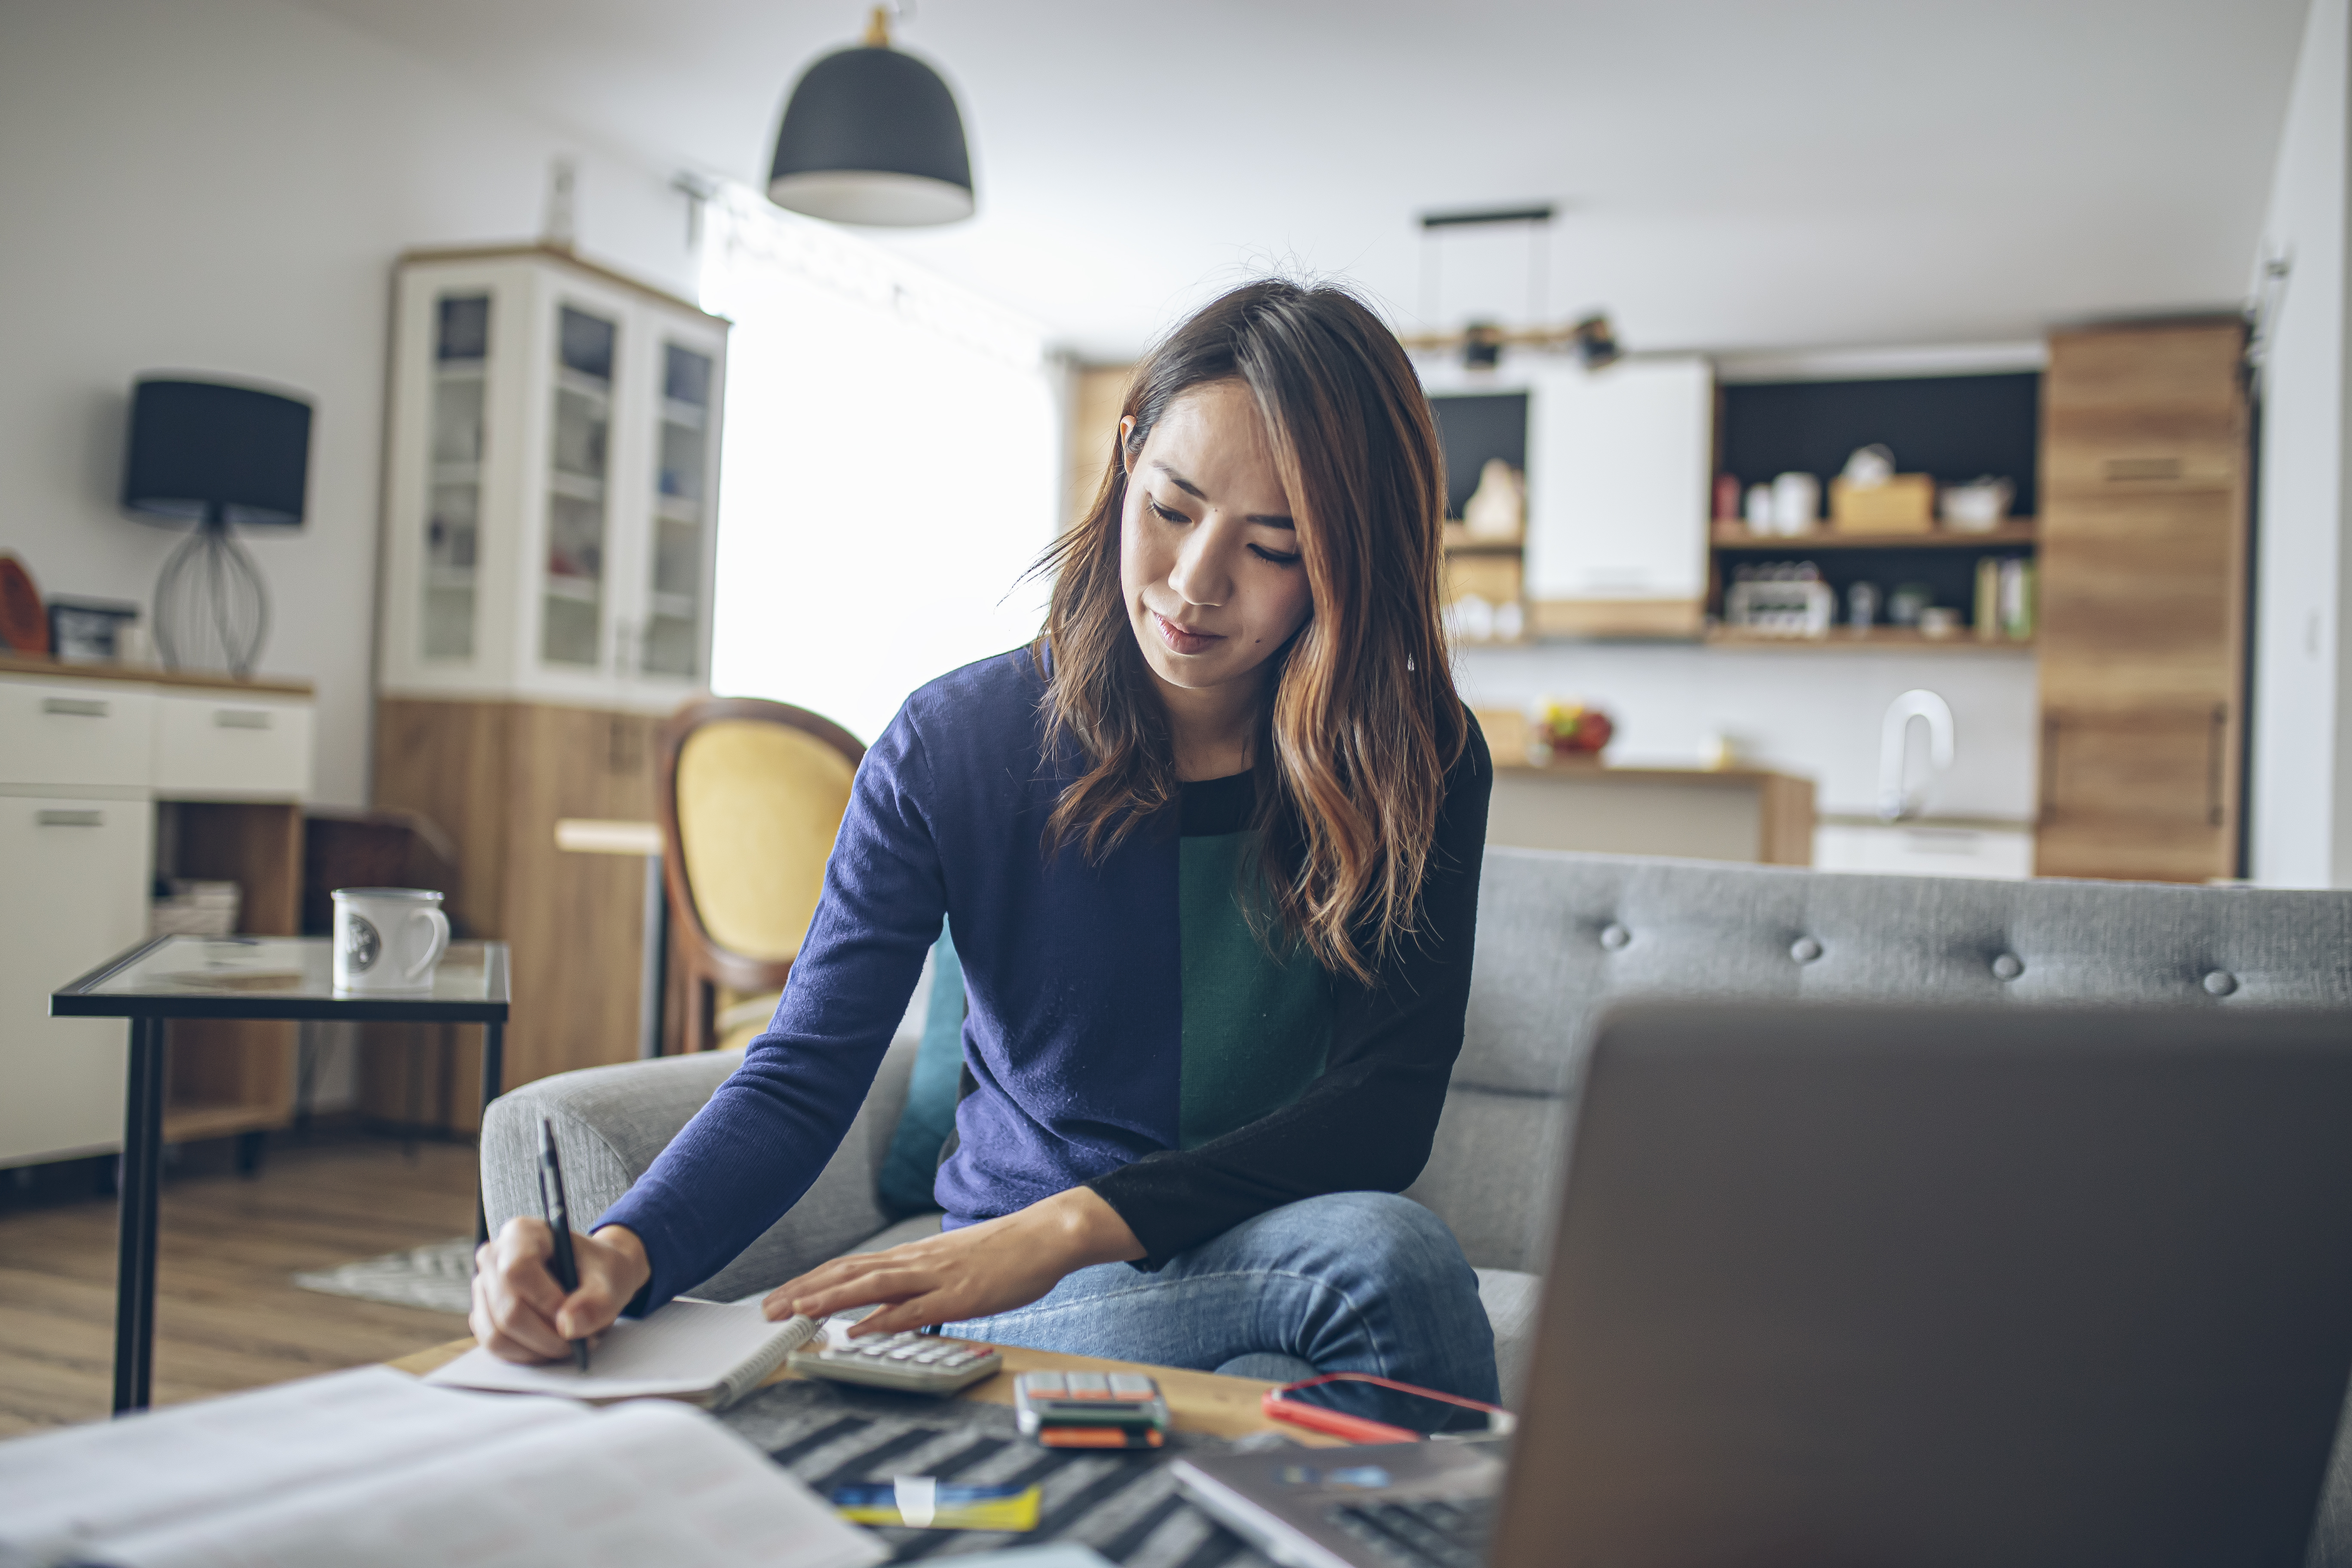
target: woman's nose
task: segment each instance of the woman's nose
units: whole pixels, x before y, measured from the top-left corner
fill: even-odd
[[[1233,546],[1226,531],[1213,522],[1192,530],[1181,547],[1169,579],[1171,587],[1188,604],[1207,607],[1220,606],[1230,597],[1234,578],[1231,557]]]

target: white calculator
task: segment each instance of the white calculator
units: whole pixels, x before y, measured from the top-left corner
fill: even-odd
[[[907,1331],[862,1339],[828,1336],[824,1342],[811,1344],[793,1352],[786,1362],[790,1369],[802,1376],[824,1378],[902,1392],[948,1396],[1000,1371],[1003,1360],[993,1347],[982,1343]]]

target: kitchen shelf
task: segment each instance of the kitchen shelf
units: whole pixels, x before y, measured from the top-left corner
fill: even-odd
[[[2032,638],[1979,640],[1969,627],[1947,637],[1929,637],[1909,627],[1874,626],[1858,633],[1848,627],[1832,627],[1825,637],[1811,637],[1764,634],[1720,625],[1708,626],[1701,640],[1707,646],[1798,651],[1863,652],[1906,651],[1938,653],[1958,652],[2032,654],[2035,646]]]
[[[1942,529],[1928,532],[1863,533],[1823,529],[1795,536],[1754,535],[1740,527],[1737,531],[1718,531],[1710,534],[1710,546],[1716,550],[1773,554],[1801,553],[1828,549],[1983,549],[2032,546],[2039,539],[2033,519],[2012,518],[1992,531],[1973,533]]]

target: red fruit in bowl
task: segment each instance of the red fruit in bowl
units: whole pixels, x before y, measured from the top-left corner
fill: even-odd
[[[1613,735],[1613,724],[1607,714],[1598,710],[1588,710],[1581,717],[1574,739],[1577,749],[1597,752],[1605,748]]]

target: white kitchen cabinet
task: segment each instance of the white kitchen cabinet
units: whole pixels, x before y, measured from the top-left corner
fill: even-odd
[[[1529,374],[1528,492],[1526,584],[1531,629],[1539,636],[1698,636],[1707,588],[1707,524],[1712,480],[1714,383],[1710,362],[1696,356],[1643,356],[1589,371],[1571,362],[1542,364]]]
[[[160,872],[237,880],[244,893],[241,930],[257,934],[293,934],[299,924],[301,799],[310,790],[313,704],[307,686],[74,665],[0,653],[0,865],[9,897],[0,904],[0,1169],[110,1151],[121,1145],[127,1032],[121,1021],[48,1017],[49,994],[146,937],[152,879]],[[292,1025],[207,1021],[173,1025],[168,1054],[163,1131],[169,1142],[282,1126],[291,1104]],[[177,828],[171,864],[157,866],[159,805]]]
[[[548,247],[410,254],[398,268],[380,654],[381,689],[390,696],[522,699],[665,712],[708,682],[726,321],[629,279]]]

